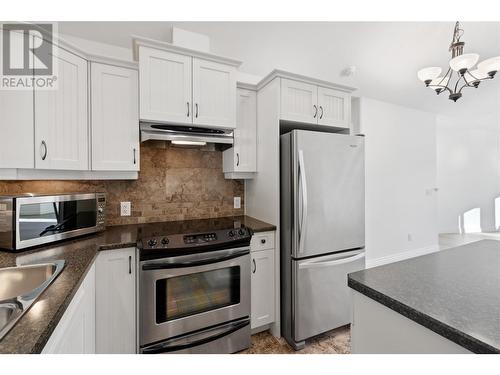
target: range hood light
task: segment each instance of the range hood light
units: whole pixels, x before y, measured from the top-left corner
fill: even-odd
[[[205,146],[206,144],[206,142],[198,141],[190,141],[178,140],[174,140],[170,142],[175,145],[192,146]]]

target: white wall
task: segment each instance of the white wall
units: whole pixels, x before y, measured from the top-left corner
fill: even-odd
[[[436,139],[435,114],[428,113],[368,98],[361,98],[360,107],[360,131],[365,134],[366,192],[366,246],[368,266],[401,259],[413,255],[436,250],[438,241],[437,222],[437,195],[432,189],[436,186]]]
[[[494,231],[500,223],[495,223],[495,199],[500,196],[500,124],[493,111],[489,116],[462,115],[453,117],[445,116],[437,116],[437,163],[439,194],[438,203],[439,233],[450,233],[488,231]]]

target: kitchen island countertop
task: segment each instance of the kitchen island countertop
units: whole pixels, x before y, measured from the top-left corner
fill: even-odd
[[[474,353],[500,353],[500,241],[490,240],[483,240],[458,247],[353,273],[348,276],[348,285],[353,289]]]

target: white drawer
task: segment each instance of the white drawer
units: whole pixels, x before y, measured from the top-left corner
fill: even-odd
[[[274,249],[275,247],[275,233],[274,231],[271,231],[267,232],[262,232],[256,233],[252,236],[251,243],[251,251],[258,251],[263,250]]]

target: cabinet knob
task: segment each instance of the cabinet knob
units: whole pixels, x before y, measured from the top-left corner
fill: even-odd
[[[261,239],[261,243],[264,244],[266,243],[266,239]]]
[[[255,259],[252,259],[253,264],[254,268],[252,272],[253,273],[255,274],[256,270],[256,264]]]
[[[316,118],[318,110],[317,106],[315,105],[313,105],[313,108],[315,112],[314,113],[313,118]]]
[[[318,107],[320,108],[321,114],[320,113],[319,119],[322,119],[324,111],[323,113],[323,107],[322,106]]]
[[[240,160],[239,153],[236,153],[237,158],[237,162],[236,165],[239,166]]]

